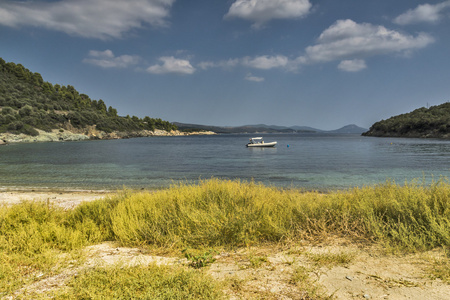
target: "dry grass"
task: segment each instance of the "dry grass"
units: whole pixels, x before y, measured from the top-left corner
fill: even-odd
[[[411,183],[400,185],[390,182],[378,186],[357,188],[328,194],[305,193],[295,190],[282,190],[253,183],[212,179],[196,185],[184,184],[174,185],[169,189],[146,193],[134,193],[126,190],[112,197],[82,204],[73,209],[64,210],[45,202],[25,202],[16,205],[0,207],[0,297],[7,296],[41,277],[52,276],[75,261],[79,264],[83,261],[82,248],[88,245],[105,241],[115,241],[127,246],[155,247],[181,255],[181,249],[188,248],[201,253],[191,259],[199,261],[205,257],[205,250],[233,249],[303,240],[313,241],[323,241],[330,237],[381,245],[387,252],[404,253],[420,252],[440,247],[450,248],[450,184],[443,179],[428,186]],[[150,276],[147,269],[111,268],[89,270],[71,281],[71,292],[55,294],[60,299],[72,298],[71,293],[89,298],[125,298],[130,295],[127,285],[141,282],[140,276]],[[168,287],[167,293],[184,293],[176,290],[180,284],[185,285],[199,298],[218,297],[220,288],[211,283],[207,277],[202,277],[197,282],[193,273],[167,270],[168,278],[155,279]],[[295,255],[304,255],[318,267],[331,267],[351,263],[354,256],[350,253],[312,253],[302,250]],[[326,297],[307,275],[309,269],[298,266],[290,280],[298,287],[304,287],[306,295]],[[448,255],[435,260],[431,275],[448,282],[449,259]],[[267,254],[249,253],[246,260],[250,270],[270,266]],[[98,289],[98,285],[109,286],[110,293],[89,295]],[[288,258],[286,265],[296,266],[295,258]],[[200,287],[205,290],[205,294],[195,294],[195,288]],[[237,289],[244,284],[236,279],[233,284]],[[155,287],[147,286],[149,292]]]

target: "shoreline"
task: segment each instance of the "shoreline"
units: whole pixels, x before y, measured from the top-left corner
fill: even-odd
[[[184,132],[177,130],[168,132],[168,131],[156,129],[154,131],[146,130],[131,132],[119,132],[117,131],[109,133],[96,130],[94,126],[81,130],[67,130],[59,129],[61,130],[53,129],[50,133],[42,130],[37,130],[40,134],[37,136],[26,135],[22,133],[18,134],[8,133],[10,132],[0,133],[0,146],[17,143],[51,142],[81,141],[94,140],[128,139],[131,138],[161,136],[181,136],[204,135],[215,135],[216,133],[211,131],[193,132]]]
[[[3,188],[0,188],[0,205],[4,205],[9,206],[18,204],[24,201],[46,201],[50,204],[54,204],[65,209],[71,209],[83,202],[88,202],[104,198],[115,193],[114,191],[100,190],[63,190],[51,189],[47,190],[43,189],[15,189]]]

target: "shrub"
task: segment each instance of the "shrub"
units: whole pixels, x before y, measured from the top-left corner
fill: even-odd
[[[23,125],[25,126],[21,129],[21,132],[27,135],[34,136],[38,136],[39,134],[39,133],[36,129],[31,126],[27,125]]]
[[[8,106],[4,107],[3,106],[1,113],[4,115],[10,115],[14,114],[14,110],[10,107],[6,107]]]
[[[9,124],[7,128],[10,131],[19,131],[24,127],[24,123],[20,121],[16,121],[14,122]]]
[[[26,105],[22,107],[19,111],[19,115],[22,117],[30,116],[32,114],[33,110],[33,109],[30,105]]]

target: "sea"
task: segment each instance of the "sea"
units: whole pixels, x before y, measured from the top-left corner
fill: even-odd
[[[440,180],[447,180],[450,176],[450,141],[434,139],[386,138],[365,137],[354,134],[297,133],[293,134],[267,134],[263,135],[265,142],[278,141],[276,148],[246,148],[246,144],[253,135],[243,134],[231,135],[159,137],[71,142],[12,144],[0,147],[0,190],[27,189],[109,190],[132,189],[155,189],[166,188],[179,183],[195,184],[202,180],[213,178],[249,181],[282,188],[296,188],[305,190],[326,191],[343,190],[355,187],[370,186],[392,181],[402,185],[406,182],[429,183]]]

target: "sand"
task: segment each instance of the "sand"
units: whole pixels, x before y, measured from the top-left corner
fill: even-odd
[[[59,190],[51,190],[47,191],[43,190],[22,190],[0,189],[0,204],[9,205],[20,203],[20,202],[25,200],[48,201],[49,203],[58,205],[66,209],[72,208],[84,201],[90,201],[100,199],[112,193],[109,191],[81,191]]]

